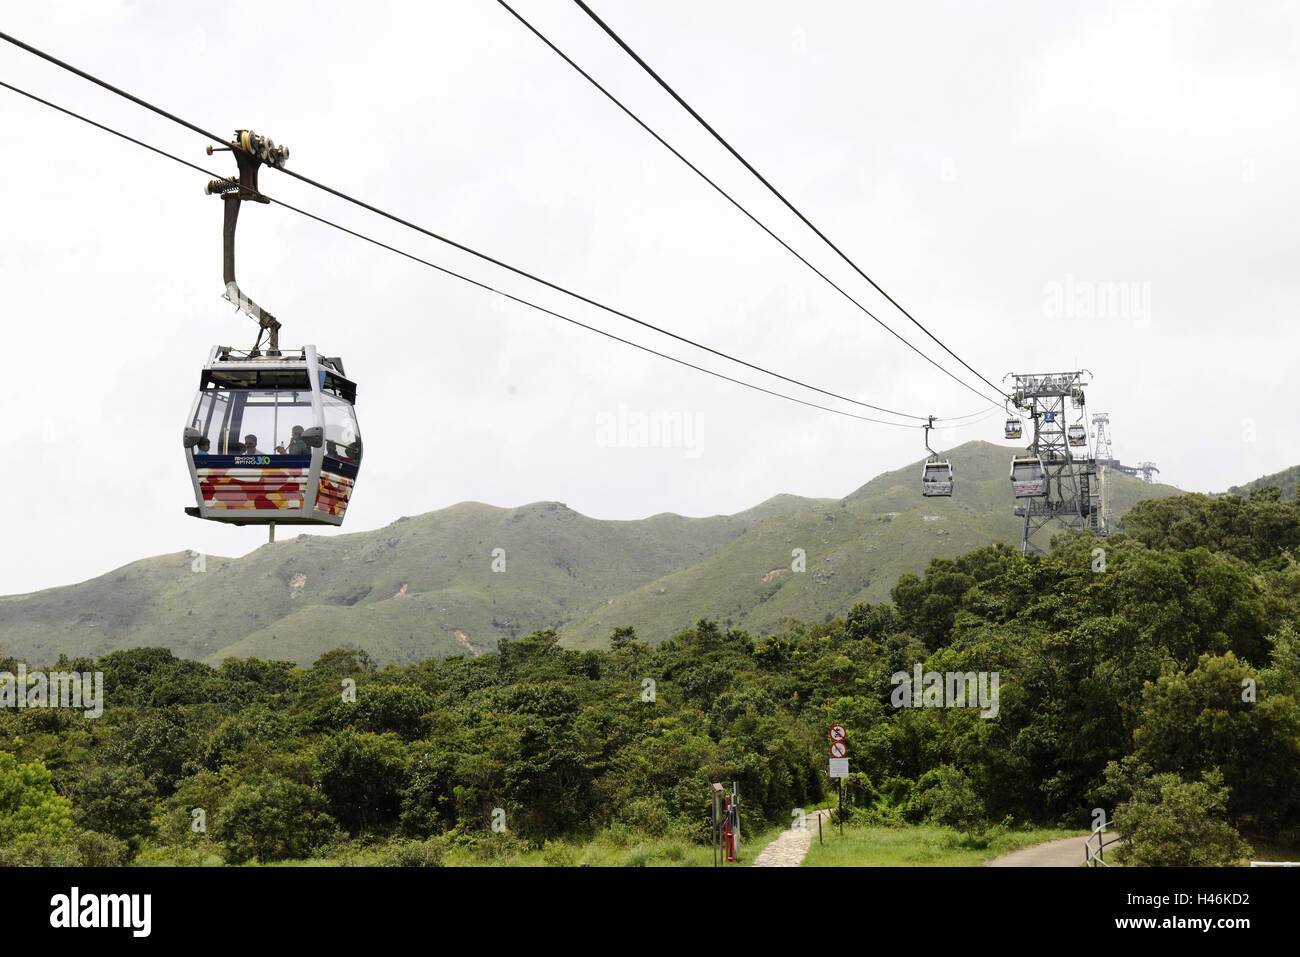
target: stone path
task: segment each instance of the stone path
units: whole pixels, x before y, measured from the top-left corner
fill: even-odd
[[[803,816],[803,829],[792,828],[781,832],[778,837],[765,847],[754,862],[752,867],[796,867],[800,865],[810,846],[811,841],[817,832],[819,818],[824,821],[823,826],[829,826],[830,809],[823,809]]]

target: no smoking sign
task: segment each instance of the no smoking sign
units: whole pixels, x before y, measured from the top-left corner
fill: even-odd
[[[829,777],[834,778],[846,778],[849,772],[847,755],[846,730],[844,726],[836,724],[829,729],[829,736],[831,740],[829,751],[830,756],[829,769]]]

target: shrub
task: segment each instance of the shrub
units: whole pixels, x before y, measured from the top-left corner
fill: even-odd
[[[1114,829],[1128,840],[1118,848],[1117,857],[1121,863],[1139,866],[1227,866],[1252,853],[1252,849],[1226,820],[1225,810],[1229,795],[1220,771],[1214,769],[1204,773],[1200,782],[1185,782],[1174,773],[1157,774],[1136,787],[1132,799],[1116,808]]]
[[[396,819],[400,810],[402,792],[408,777],[406,764],[401,748],[393,737],[357,732],[349,727],[328,739],[319,749],[313,771],[315,780],[328,802],[328,810],[354,834],[373,826],[387,823]]]
[[[541,850],[542,858],[548,867],[573,867],[577,861],[577,852],[572,846],[562,841],[547,841]]]
[[[944,764],[937,769],[923,775],[920,781],[921,800],[930,821],[965,833],[968,839],[980,839],[986,827],[986,812],[983,804],[966,774],[960,770]]]
[[[93,867],[123,866],[134,854],[128,842],[109,835],[95,831],[82,831],[76,837],[76,848],[82,866]]]
[[[11,753],[0,751],[0,846],[31,843],[52,846],[64,843],[73,833],[72,807],[68,799],[55,792],[51,773],[42,762],[20,763]]]
[[[423,841],[405,841],[398,844],[388,855],[384,862],[385,866],[398,867],[442,867],[446,842],[439,838],[431,838]]]
[[[668,829],[672,819],[663,800],[656,797],[642,797],[630,801],[620,810],[619,819],[631,828],[653,836],[662,836]]]
[[[241,785],[231,795],[222,810],[218,830],[225,847],[228,862],[238,864],[254,859],[264,862],[309,856],[314,849],[330,839],[335,831],[334,821],[325,811],[322,796],[312,789],[284,779],[273,778],[262,782]]]
[[[124,841],[130,856],[137,854],[144,839],[154,833],[152,821],[157,791],[136,767],[111,765],[93,769],[78,784],[72,794],[75,820],[80,827]]]
[[[20,866],[41,867],[76,867],[83,863],[76,846],[68,843],[54,843],[37,840],[28,840],[20,843],[7,846],[0,846],[0,867],[16,867]]]

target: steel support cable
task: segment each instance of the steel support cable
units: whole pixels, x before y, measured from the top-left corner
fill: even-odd
[[[819,229],[751,164],[694,109],[610,27],[582,0],[573,0],[581,9],[680,105],[698,122],[792,212],[864,279],[931,339],[978,378],[997,391],[997,387],[952,351],[881,287]]]
[[[291,177],[459,250],[592,306],[719,357],[796,386],[873,411],[923,422],[925,416],[897,411],[845,396],[784,375],[706,345],[634,316],[484,253],[289,169],[271,167]],[[163,117],[217,142],[224,142],[222,137],[49,54],[0,31],[0,38]]]
[[[992,400],[928,356],[868,309],[858,300],[797,251],[756,217],[744,206],[655,131],[635,113],[504,0],[498,0],[499,4],[571,67],[650,135],[750,220],[861,311],[914,352],[949,377],[987,402]]]
[[[911,424],[877,419],[822,405],[762,387],[695,364],[587,324],[449,269],[259,191],[255,194],[258,198],[298,214],[480,288],[597,334],[686,367],[762,393],[826,412],[876,424],[906,428],[921,428]],[[228,178],[83,115],[1,80],[0,86],[103,131],[218,180],[233,182]]]
[[[105,89],[118,95],[201,135],[219,142],[224,142],[223,138],[132,94],[4,32],[0,32],[1,39]]]
[[[903,418],[922,420],[924,416],[896,411],[839,394],[784,375],[706,345],[634,316],[550,281],[528,271],[511,265],[456,241],[435,233],[416,224],[288,169],[280,169],[283,173],[346,201],[391,220],[483,260],[589,305],[696,348],[783,381],[844,402]]]

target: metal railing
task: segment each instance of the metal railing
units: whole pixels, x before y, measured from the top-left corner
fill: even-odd
[[[1094,827],[1085,843],[1085,866],[1094,867],[1099,865],[1107,867],[1111,866],[1104,860],[1104,849],[1122,841],[1122,837],[1118,834],[1110,836],[1108,840],[1103,837],[1103,832],[1112,823],[1104,819]],[[1095,837],[1096,841],[1095,850],[1093,843]]]

